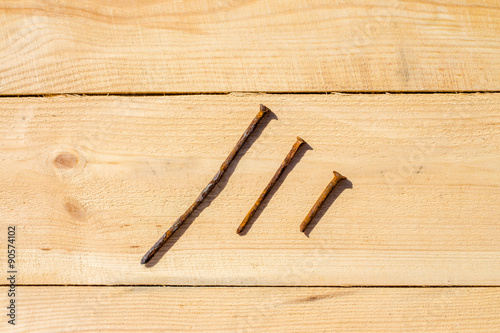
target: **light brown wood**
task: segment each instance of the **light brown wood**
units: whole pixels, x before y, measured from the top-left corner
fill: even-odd
[[[19,317],[15,327],[8,327],[4,319],[0,322],[0,327],[7,327],[9,332],[131,332],[237,332],[241,333],[262,332],[496,332],[500,324],[500,290],[496,288],[223,288],[199,287],[187,288],[169,287],[163,288],[141,287],[19,287],[18,306]],[[5,291],[0,296],[1,304],[6,304]]]
[[[302,1],[233,1],[95,1],[31,1],[3,0],[0,6],[0,94],[104,93],[209,92],[258,91],[273,92],[372,91],[500,91],[500,8],[497,0],[410,1],[334,1],[324,0]]]
[[[0,107],[1,228],[16,224],[20,284],[310,285],[500,285],[500,163],[500,94],[435,95],[246,95],[212,96],[3,98]],[[140,265],[140,258],[186,209],[213,176],[259,108],[259,102],[269,106],[278,119],[267,120],[240,155],[214,191],[157,256],[153,268]],[[298,134],[314,149],[301,151],[279,186],[244,237],[234,231],[278,167]],[[305,237],[298,227],[332,176],[335,169],[351,181],[339,184]],[[6,252],[0,250],[0,259],[5,260]]]

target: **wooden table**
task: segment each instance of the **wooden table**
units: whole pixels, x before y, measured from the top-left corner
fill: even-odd
[[[424,332],[496,332],[500,331],[500,8],[496,0],[402,1],[234,1],[11,1],[0,1],[0,191],[2,332]],[[211,179],[262,103],[273,111],[246,144],[216,188],[148,266],[140,265],[141,257],[191,203]],[[284,158],[298,134],[308,143],[283,176],[244,236],[234,231]],[[338,185],[305,235],[298,226],[336,170],[349,178]],[[9,296],[8,244],[15,246],[15,296]],[[8,324],[8,305],[15,299],[16,325]],[[15,240],[8,243],[8,226],[15,226]]]

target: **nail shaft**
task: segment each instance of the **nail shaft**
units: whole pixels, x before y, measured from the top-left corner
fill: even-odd
[[[303,232],[307,227],[319,210],[321,206],[331,192],[340,180],[347,179],[339,173],[335,171],[333,171],[334,177],[332,180],[324,190],[314,205],[311,209],[306,217],[303,221],[300,226],[300,231]]]
[[[285,168],[289,165],[292,159],[300,147],[305,141],[299,137],[297,137],[297,140],[288,154],[276,172],[273,177],[259,197],[256,202],[241,223],[236,232],[238,234],[242,232],[247,224],[255,213],[280,176],[283,172]]]
[[[200,194],[184,214],[180,216],[170,228],[153,246],[144,256],[141,260],[141,264],[147,264],[158,251],[167,241],[172,235],[185,221],[191,214],[202,202],[220,180],[237,153],[244,144],[248,138],[255,129],[260,120],[270,111],[268,108],[261,104],[259,112],[245,131],[237,143],[221,166],[219,170],[210,182]]]

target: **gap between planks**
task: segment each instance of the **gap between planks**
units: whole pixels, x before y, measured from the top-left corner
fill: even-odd
[[[327,91],[309,92],[305,91],[301,92],[295,92],[291,91],[287,92],[257,91],[208,92],[168,92],[146,93],[69,93],[39,94],[18,94],[0,95],[0,98],[28,98],[70,96],[92,97],[93,96],[111,96],[134,97],[150,97],[173,96],[199,96],[222,95],[327,95],[331,94],[354,95],[383,95],[387,94],[396,95],[418,95],[441,94],[495,94],[500,93],[500,91],[476,91],[472,90],[470,91],[387,91],[359,91],[355,92],[349,91]]]
[[[431,288],[435,289],[452,288],[458,289],[463,288],[500,288],[500,285],[417,285],[325,285],[321,286],[313,285],[244,285],[162,285],[154,284],[150,285],[144,284],[101,284],[103,285],[97,284],[16,284],[16,287],[95,287],[99,288],[104,287],[132,287],[137,288],[141,287],[146,288],[290,288],[322,288],[327,289],[332,288],[355,289],[427,289]],[[7,284],[1,284],[0,287],[7,287]]]

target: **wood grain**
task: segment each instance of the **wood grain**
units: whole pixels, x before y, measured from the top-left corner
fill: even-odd
[[[500,324],[500,290],[496,288],[226,288],[197,287],[189,288],[168,287],[164,288],[144,287],[19,287],[18,306],[19,318],[15,327],[8,327],[10,332],[132,332],[237,332],[242,333],[261,332],[496,332]],[[6,292],[1,292],[0,299],[4,305]],[[1,320],[0,327],[6,326],[5,320]]]
[[[394,91],[500,91],[500,6],[495,0],[401,1],[350,0],[274,1],[157,1],[32,1],[2,0],[0,8],[0,94],[111,93],[257,92]]]
[[[16,225],[20,284],[300,285],[312,286],[367,285],[500,285],[500,163],[500,94],[288,95],[231,94],[226,96],[106,97],[3,98],[0,107],[0,182],[2,186],[0,205],[2,231],[9,225]],[[258,110],[259,102],[269,106],[277,119],[268,118],[253,137],[206,201],[166,245],[151,268],[140,265],[139,260],[166,229],[182,214],[212,177]],[[304,149],[267,200],[244,236],[237,235],[235,230],[279,165],[299,134],[313,149]],[[311,226],[306,237],[298,226],[332,176],[335,169],[350,180],[338,186]],[[5,260],[6,252],[0,250],[0,259]]]

